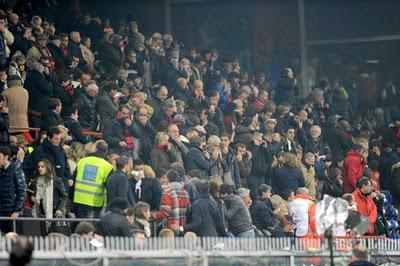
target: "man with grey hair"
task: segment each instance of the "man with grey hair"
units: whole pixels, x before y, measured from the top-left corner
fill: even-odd
[[[90,81],[85,89],[85,93],[81,95],[77,100],[77,102],[79,113],[79,120],[83,128],[86,128],[93,131],[97,130],[98,117],[97,96],[99,92],[99,88],[94,81]]]
[[[85,61],[83,58],[83,57],[80,46],[81,41],[81,37],[79,32],[75,31],[72,31],[70,34],[70,40],[68,43],[68,47],[71,52],[72,55],[78,58],[79,58],[79,64],[82,65],[83,65]]]
[[[173,115],[176,111],[176,106],[175,101],[172,97],[163,101],[161,108],[152,118],[152,123],[155,127],[155,128],[159,130],[163,130],[167,128],[168,126],[169,125],[173,123]]]
[[[225,183],[233,186],[233,181],[231,176],[227,173],[229,172],[229,167],[226,162],[222,157],[221,145],[221,141],[219,137],[215,135],[213,135],[208,138],[207,143],[207,150],[210,155],[210,169],[209,167],[210,178],[213,179],[220,180],[216,182],[220,182]]]
[[[314,164],[315,162],[315,158],[313,154],[309,152],[308,152],[304,154],[303,159],[304,159],[302,164],[301,165],[301,169],[303,173],[304,178],[305,186],[308,189],[310,197],[315,200],[316,196],[317,188],[317,184],[315,174]]]
[[[296,233],[295,233],[297,237],[303,237],[308,235],[311,236],[316,235],[317,230],[316,221],[316,204],[312,201],[310,199],[309,193],[307,188],[303,187],[299,187],[296,192],[296,196],[294,200],[289,203],[289,213],[293,221],[296,225]]]

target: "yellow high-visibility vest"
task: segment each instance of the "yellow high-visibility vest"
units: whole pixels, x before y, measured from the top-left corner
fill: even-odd
[[[110,163],[103,159],[98,157],[91,156],[80,159],[78,162],[77,167],[77,174],[75,182],[74,203],[77,203],[89,206],[96,207],[103,207],[105,204],[106,195],[105,188],[105,184],[108,176],[113,169],[113,167]]]

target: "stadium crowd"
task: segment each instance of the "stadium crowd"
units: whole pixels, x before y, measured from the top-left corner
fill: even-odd
[[[101,218],[97,224],[82,222],[73,230],[81,236],[130,236],[141,238],[159,235],[167,237],[184,235],[245,237],[316,236],[316,203],[326,195],[345,198],[351,210],[369,218],[370,226],[367,235],[389,235],[384,210],[391,191],[396,207],[400,190],[400,116],[398,105],[400,92],[393,77],[378,78],[363,68],[341,66],[334,75],[327,77],[318,72],[317,64],[309,66],[310,92],[305,98],[300,95],[301,73],[289,65],[281,71],[276,82],[272,82],[268,61],[263,60],[245,72],[238,57],[225,57],[216,50],[200,51],[195,48],[186,48],[171,35],[157,32],[147,36],[140,32],[140,23],[133,21],[113,22],[86,14],[70,19],[75,30],[63,33],[45,14],[33,14],[20,0],[16,5],[4,7],[0,12],[0,181],[0,216],[17,218],[22,216],[51,218],[56,217]],[[42,223],[43,234],[58,231],[53,224]],[[5,234],[13,229],[8,221],[1,221],[1,230]],[[41,128],[36,138],[27,126]]]

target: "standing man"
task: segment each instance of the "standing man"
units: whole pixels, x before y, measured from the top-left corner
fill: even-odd
[[[126,156],[120,156],[116,161],[116,165],[117,171],[110,175],[110,176],[107,180],[106,184],[107,194],[107,203],[111,202],[117,197],[122,197],[128,200],[128,202],[132,207],[135,203],[135,199],[128,180],[128,175],[131,171],[133,167],[132,163],[132,159]]]
[[[357,207],[357,211],[362,215],[368,217],[370,223],[370,227],[366,234],[369,235],[374,235],[374,225],[377,219],[378,214],[377,213],[377,207],[374,202],[372,196],[371,196],[373,189],[371,181],[368,177],[361,177],[357,182],[357,188],[352,194]]]
[[[108,144],[104,141],[99,141],[96,146],[96,152],[78,161],[76,174],[74,198],[73,200],[75,208],[76,218],[98,218],[102,209],[105,205],[106,195],[105,187],[107,179],[113,169],[112,164],[105,160],[108,150]]]
[[[10,161],[11,153],[8,147],[1,146],[0,149],[0,180],[1,184],[0,189],[0,215],[5,217],[18,218],[23,212],[25,199],[26,187],[25,180],[25,176],[23,171],[19,163]],[[2,221],[0,224],[1,232],[6,233],[12,231],[12,226],[10,222],[6,222]]]

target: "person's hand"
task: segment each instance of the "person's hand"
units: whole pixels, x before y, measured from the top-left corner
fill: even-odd
[[[171,143],[167,143],[166,147],[167,151],[169,151],[173,148],[172,147]]]
[[[55,217],[63,217],[63,212],[60,210],[56,210],[55,215]]]
[[[35,196],[31,196],[31,201],[35,203],[36,203],[36,197]]]
[[[206,151],[203,152],[204,157],[208,160],[210,159],[210,154]]]
[[[221,151],[223,154],[227,154],[229,152],[229,148],[227,147],[222,147]]]
[[[218,148],[217,148],[213,150],[212,153],[213,157],[215,158],[219,158],[221,155],[221,150]]]
[[[130,126],[132,125],[132,119],[130,118],[126,118],[125,121],[125,125],[129,127]]]
[[[126,148],[128,146],[126,142],[124,141],[120,141],[119,144],[120,147]]]
[[[68,184],[71,188],[74,184],[74,180],[73,179],[69,179],[68,182]]]
[[[243,155],[241,154],[237,154],[236,157],[237,161],[239,161],[239,162],[243,160]]]
[[[15,219],[19,217],[19,213],[18,212],[14,212],[11,214],[11,218]]]
[[[45,75],[49,75],[50,71],[50,69],[49,68],[45,66],[43,70],[43,72]]]
[[[179,224],[171,224],[170,227],[171,230],[178,232],[180,231],[180,227]]]

